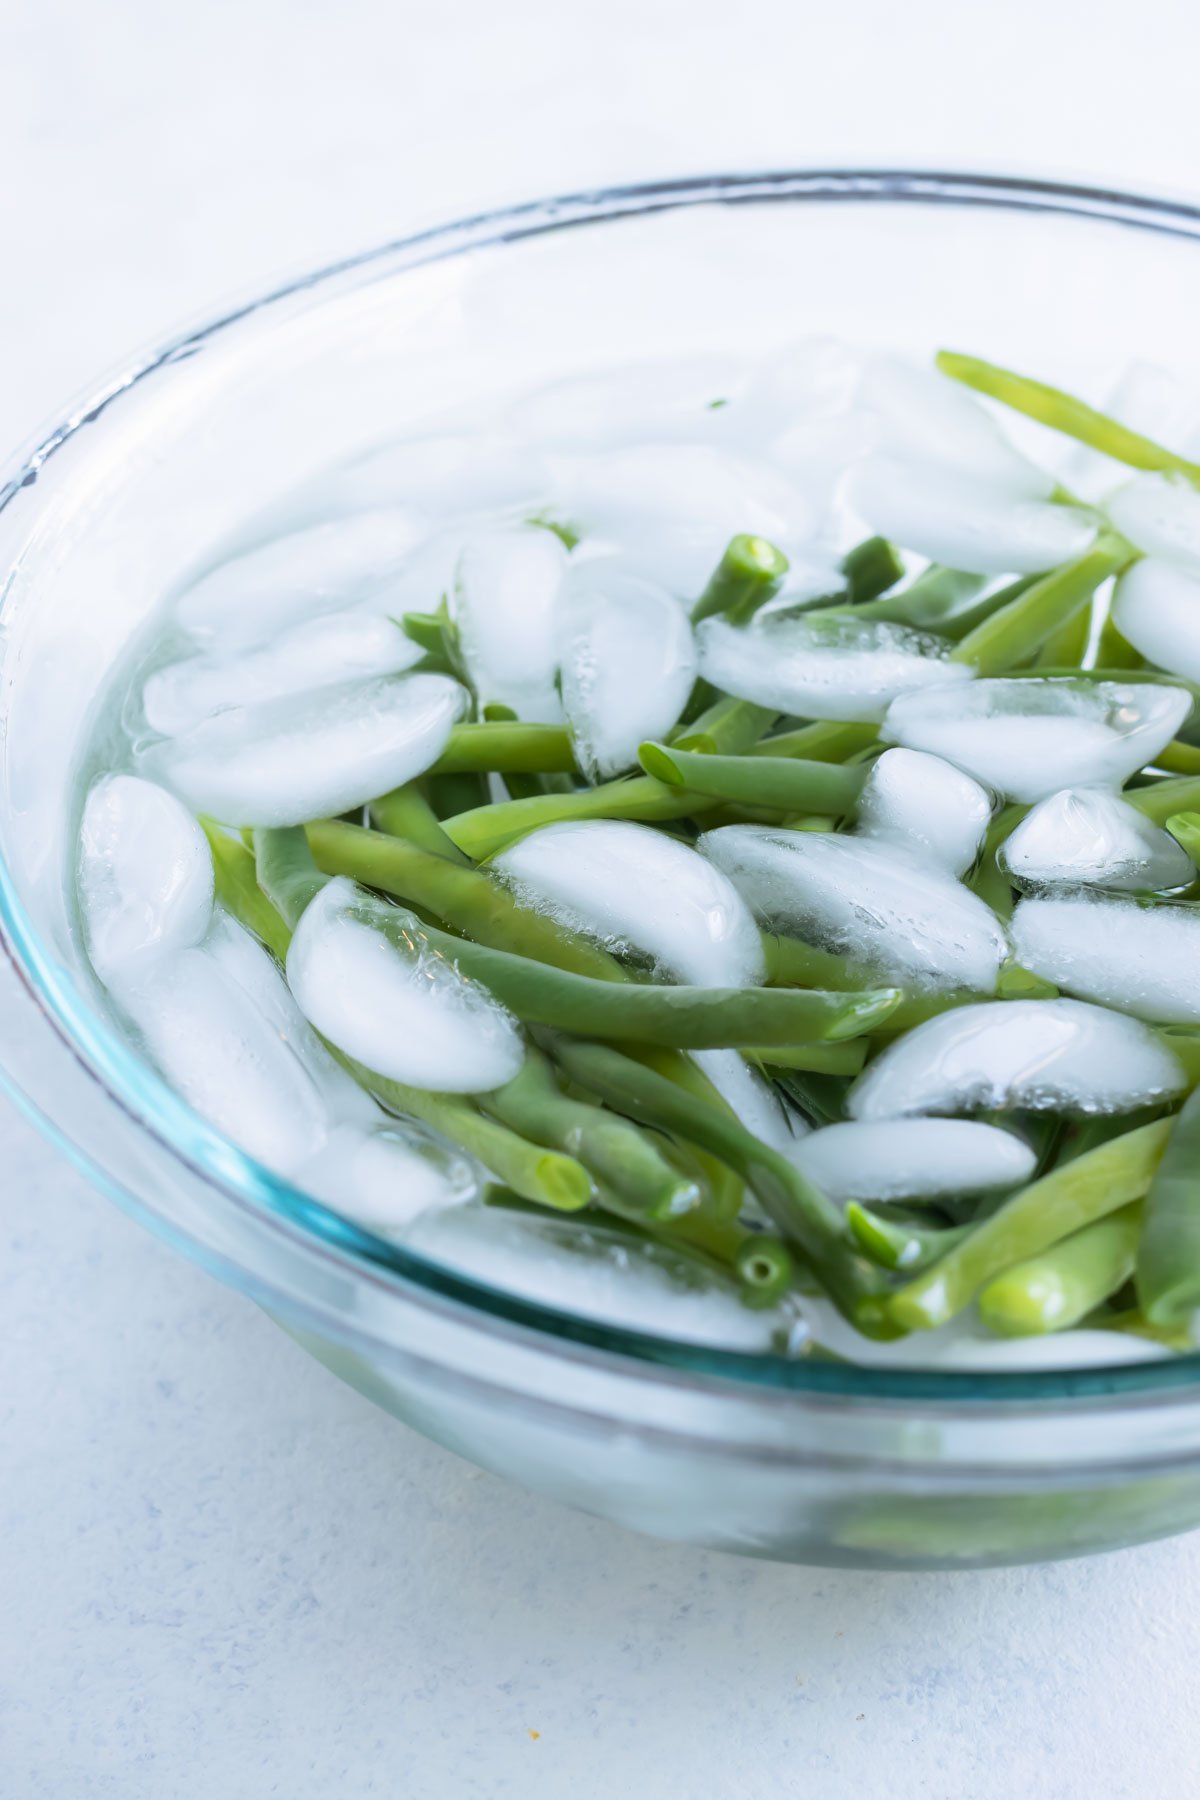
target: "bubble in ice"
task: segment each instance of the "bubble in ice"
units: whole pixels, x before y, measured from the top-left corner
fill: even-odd
[[[846,1104],[852,1119],[871,1120],[1018,1107],[1085,1114],[1121,1113],[1176,1097],[1187,1086],[1184,1069],[1159,1035],[1143,1023],[1104,1008],[1069,998],[1034,1001],[986,1002],[949,1011],[913,1028],[872,1062],[851,1089]]]
[[[714,402],[726,402],[744,386],[744,367],[735,359],[716,356],[689,356],[616,366],[582,375],[565,376],[516,400],[507,418],[511,429],[523,438],[549,448],[588,451],[680,438],[694,440],[702,431],[715,425],[720,406],[714,409]]]
[[[943,758],[911,749],[891,748],[873,762],[859,799],[856,827],[860,835],[910,849],[958,878],[974,863],[991,815],[992,799],[983,787]]]
[[[453,592],[453,608],[468,669],[481,704],[500,703],[509,706],[523,719],[553,722],[562,716],[557,687],[560,591],[567,565],[567,551],[554,532],[535,526],[514,526],[471,535],[463,546]]]
[[[343,522],[366,508],[404,507],[438,521],[484,517],[516,519],[538,513],[552,495],[552,485],[544,456],[535,449],[501,433],[480,431],[413,436],[381,444],[322,476],[306,497],[310,506],[325,515],[343,515]]]
[[[1192,710],[1191,695],[1183,689],[1159,684],[1071,679],[994,679],[983,679],[966,686],[903,695],[891,704],[883,722],[882,735],[893,742],[939,755],[1012,801],[1035,802],[1065,787],[1120,783],[1154,760]]]
[[[1068,788],[1036,804],[1001,847],[1000,860],[1015,885],[1022,887],[1086,886],[1127,892],[1167,892],[1188,886],[1197,876],[1192,860],[1173,837],[1118,795],[1104,788]]]
[[[728,875],[766,925],[843,954],[866,973],[914,985],[924,990],[993,992],[1007,948],[1003,929],[989,908],[955,879],[891,844],[847,835],[796,831],[756,825],[730,825],[704,834],[697,847]]]
[[[350,1124],[336,1125],[319,1151],[294,1173],[295,1183],[364,1229],[386,1238],[401,1238],[418,1217],[426,1213],[477,1198],[480,1183],[471,1160],[414,1122],[393,1121],[370,1128]]]
[[[618,558],[596,558],[571,571],[563,587],[562,703],[571,725],[581,763],[592,780],[613,775],[635,764],[640,743],[663,736],[677,720],[689,696],[695,673],[695,653],[688,619],[667,592],[628,570]]]
[[[1127,640],[1148,661],[1191,682],[1200,682],[1200,563],[1193,569],[1178,568],[1162,560],[1148,558],[1136,563],[1117,581],[1111,612],[1112,620]],[[1200,506],[1200,494],[1192,495]]]
[[[692,1052],[692,1058],[748,1131],[772,1148],[788,1155],[810,1128],[799,1114],[784,1106],[773,1086],[748,1064],[736,1049],[713,1049]]]
[[[347,1055],[386,1078],[431,1091],[466,1093],[489,1091],[513,1079],[523,1060],[523,1041],[515,1020],[487,989],[430,946],[420,923],[412,914],[371,896],[342,877],[326,884],[304,912],[289,947],[286,978],[301,1010],[313,1026]]]
[[[697,986],[738,987],[760,983],[764,973],[762,944],[754,918],[736,888],[714,865],[685,844],[647,826],[617,819],[553,823],[527,835],[494,859],[493,868],[522,901],[544,911],[572,930],[582,931],[618,953],[639,952],[653,959],[658,970],[672,979]]]
[[[209,927],[213,906],[214,877],[210,849],[198,824],[174,796],[149,781],[120,774],[101,777],[88,792],[81,825],[78,885],[84,934],[90,959],[99,979],[106,983],[152,957],[200,943]]]
[[[271,641],[233,654],[221,648],[160,667],[148,678],[143,691],[143,712],[151,730],[171,737],[182,734],[218,712],[311,692],[336,683],[403,672],[420,659],[422,651],[391,618],[363,610],[318,616],[282,632]]]
[[[863,370],[861,403],[875,419],[879,445],[887,454],[923,465],[931,477],[938,465],[972,476],[1000,495],[1019,500],[1046,501],[1055,487],[1055,477],[1018,452],[994,416],[957,382],[937,371],[894,356],[878,355],[868,359]]]
[[[785,476],[767,465],[702,444],[670,443],[640,446],[589,457],[561,457],[556,464],[559,492],[555,510],[589,537],[619,547],[631,565],[648,578],[661,582],[679,597],[690,600],[700,595],[731,537],[741,532],[765,536],[785,549],[812,536],[818,523],[814,509]]]
[[[234,826],[286,826],[344,812],[382,794],[424,772],[438,759],[467,700],[459,683],[439,674],[414,673],[332,686],[310,694],[228,709],[176,738],[154,744],[142,751],[139,760],[146,771],[176,789],[196,810]]]
[[[422,1215],[407,1232],[407,1247],[454,1272],[554,1309],[614,1326],[678,1340],[749,1351],[772,1349],[785,1315],[774,1309],[758,1313],[744,1305],[732,1283],[664,1245],[576,1221],[518,1214],[484,1204],[470,1203]]]
[[[908,1198],[977,1193],[1019,1186],[1031,1178],[1036,1160],[1033,1150],[1013,1133],[985,1123],[954,1119],[922,1118],[853,1121],[830,1124],[810,1134],[797,1148],[793,1159],[804,1174],[832,1200],[890,1201]]]
[[[199,638],[217,640],[225,648],[254,643],[304,619],[377,597],[424,536],[425,525],[405,510],[377,510],[288,532],[217,565],[183,590],[175,602],[175,615],[184,629]]]
[[[1148,556],[1181,565],[1195,575],[1200,575],[1200,493],[1186,477],[1177,474],[1143,473],[1109,497],[1106,510],[1113,526]]]
[[[117,989],[117,999],[162,1075],[196,1111],[244,1151],[277,1172],[287,1174],[322,1147],[330,1117],[318,1073],[324,1053],[290,999],[271,957],[231,921],[219,916],[206,943],[157,958]]]
[[[1095,520],[1079,509],[1043,501],[1022,499],[960,468],[879,454],[867,457],[851,475],[848,490],[853,507],[872,528],[905,547],[946,566],[977,574],[1041,573],[1083,555],[1096,538]]]
[[[835,615],[770,616],[739,628],[718,617],[703,621],[696,634],[702,676],[724,692],[806,719],[880,720],[894,697],[921,687],[969,682],[973,672],[966,664],[950,661],[948,642],[900,624]]]
[[[1131,899],[1078,895],[1027,898],[1017,906],[1011,926],[1015,954],[1023,965],[1072,995],[1164,1024],[1200,1024],[1200,912],[1188,905],[1168,904],[1145,905]]]

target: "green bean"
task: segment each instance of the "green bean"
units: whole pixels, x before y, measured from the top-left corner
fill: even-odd
[[[1134,1129],[1082,1155],[1019,1191],[943,1258],[892,1297],[888,1309],[896,1324],[907,1329],[931,1329],[953,1318],[993,1276],[1038,1253],[1111,1212],[1146,1195],[1170,1132],[1170,1122],[1161,1120]]]
[[[241,839],[228,835],[224,828],[203,817],[199,820],[212,850],[216,896],[227,911],[262,942],[281,964],[285,961],[291,933],[277,911],[258,886],[254,855]]]
[[[1124,426],[1063,391],[985,361],[953,352],[941,351],[936,360],[942,372],[1057,431],[1075,439],[1113,459],[1141,470],[1178,473],[1200,486],[1200,466]]]
[[[817,616],[839,616],[906,625],[916,629],[933,632],[956,641],[1032,585],[1036,577],[1023,577],[999,589],[989,588],[985,577],[933,565],[905,587],[855,607],[842,603],[820,605],[812,610]]]
[[[1123,635],[1109,612],[1102,623],[1097,643],[1095,660],[1097,664],[1115,673],[1141,671],[1144,666],[1144,660]]]
[[[873,601],[894,587],[904,574],[904,563],[896,547],[883,536],[873,535],[850,549],[841,560],[841,570],[845,578],[848,601],[854,607]]]
[[[811,945],[789,936],[764,931],[762,936],[767,982],[772,985],[845,991],[861,986],[861,975],[846,956]]]
[[[862,1038],[839,1043],[812,1043],[777,1047],[759,1046],[743,1048],[742,1055],[746,1058],[782,1070],[793,1070],[840,1075],[853,1075],[860,1072],[866,1060],[867,1044]]]
[[[1147,1197],[1144,1224],[1137,1256],[1136,1284],[1139,1303],[1147,1319],[1155,1326],[1173,1327],[1183,1324],[1200,1306],[1200,1093],[1195,1091],[1169,1126],[1169,1140]]]
[[[721,697],[694,718],[689,725],[676,727],[667,740],[681,750],[695,750],[732,755],[743,755],[756,744],[777,717],[775,710],[736,698]]]
[[[1082,666],[1090,640],[1095,606],[1095,600],[1091,606],[1083,605],[1069,617],[1043,643],[1037,652],[1033,664],[1033,672],[1039,676],[1049,669],[1060,665],[1074,669]]]
[[[746,1303],[765,1309],[777,1305],[794,1284],[796,1271],[793,1257],[784,1243],[764,1234],[751,1234],[744,1237],[736,1255],[735,1269],[744,1286]]]
[[[951,653],[951,660],[966,663],[983,676],[998,675],[1014,669],[1035,652],[1086,604],[1105,580],[1128,565],[1137,555],[1125,541],[1112,532],[1101,532],[1090,550],[1074,561],[1050,572],[968,632]]]
[[[1174,740],[1155,757],[1155,767],[1177,775],[1200,776],[1200,747],[1180,740]]]
[[[1169,815],[1165,822],[1166,829],[1176,840],[1193,861],[1200,866],[1200,811],[1181,811]]]
[[[785,812],[812,810],[839,815],[852,815],[869,771],[826,762],[783,757],[711,755],[656,743],[643,743],[638,758],[645,773],[670,786],[727,800]]]
[[[488,787],[485,775],[478,773],[461,771],[438,775],[430,775],[423,778],[425,791],[436,816],[443,824],[460,813],[471,811],[486,806],[488,799]]]
[[[784,988],[712,988],[613,983],[575,974],[507,952],[451,936],[398,910],[395,929],[418,940],[480,982],[524,1021],[604,1038],[636,1038],[663,1046],[691,1049],[852,1038],[870,1031],[896,1008],[900,994],[893,987],[835,994]]]
[[[1101,1309],[1094,1317],[1084,1322],[1094,1328],[1129,1334],[1180,1352],[1193,1352],[1197,1347],[1196,1339],[1189,1328],[1155,1326],[1136,1309],[1128,1309],[1114,1313]]]
[[[767,737],[753,747],[749,754],[760,756],[789,756],[826,762],[841,762],[857,752],[873,745],[878,741],[878,727],[870,724],[819,721],[794,730]]]
[[[309,842],[320,870],[329,875],[343,875],[418,906],[480,942],[578,974],[614,982],[628,981],[630,975],[610,953],[531,908],[520,905],[497,880],[472,866],[461,867],[404,841],[337,821],[322,821],[307,827]]]
[[[294,929],[304,911],[328,878],[319,870],[310,850],[304,826],[279,829],[255,829],[253,833],[255,864],[259,887],[290,928]]]
[[[697,623],[711,616],[723,614],[733,623],[743,623],[777,592],[789,567],[787,558],[768,540],[760,536],[741,534],[731,539],[704,591],[692,609],[692,621]]]
[[[1012,885],[1001,864],[999,852],[1016,827],[1027,815],[1030,809],[1028,805],[1009,805],[992,819],[985,834],[975,869],[967,879],[967,885],[1003,920],[1010,918],[1013,911]]]
[[[683,818],[706,805],[706,799],[642,775],[621,779],[565,795],[542,795],[472,808],[444,821],[449,836],[476,861],[487,857],[543,825],[564,821],[596,818],[662,822]]]
[[[470,862],[443,830],[440,822],[416,783],[410,783],[369,803],[368,814],[372,824],[378,831],[393,837],[406,840],[414,846],[466,867]]]
[[[980,1319],[986,1327],[1000,1336],[1024,1336],[1065,1330],[1081,1321],[1128,1280],[1134,1268],[1142,1211],[1140,1204],[1132,1204],[1102,1218],[1045,1251],[1005,1270],[984,1287],[979,1298]]]
[[[1010,961],[1003,966],[998,977],[996,992],[997,997],[1003,999],[1046,999],[1058,997],[1060,990],[1056,985],[1017,963]]]
[[[845,1237],[839,1212],[787,1159],[756,1138],[731,1115],[694,1098],[643,1065],[607,1047],[554,1035],[550,1052],[571,1077],[629,1116],[696,1144],[728,1163],[750,1186],[787,1243],[795,1243],[838,1304],[866,1335],[895,1335],[882,1303],[887,1282],[852,1250]]]
[[[433,775],[472,772],[525,773],[560,772],[579,773],[570,732],[564,726],[516,721],[489,721],[459,725],[452,728],[446,747],[432,768]]]
[[[1126,789],[1121,797],[1158,825],[1164,825],[1172,815],[1200,809],[1200,777],[1183,776],[1156,781],[1143,787]]]
[[[932,1265],[964,1239],[975,1227],[971,1222],[958,1225],[934,1225],[891,1213],[883,1214],[852,1200],[846,1207],[846,1222],[851,1235],[863,1253],[881,1267],[890,1271],[913,1275]]]
[[[595,1105],[568,1097],[559,1087],[553,1067],[541,1053],[531,1047],[519,1074],[503,1087],[478,1098],[481,1108],[523,1137],[567,1153],[583,1165],[608,1196],[606,1203],[633,1217],[668,1220],[698,1208],[704,1196],[698,1183],[681,1175],[636,1125]]]

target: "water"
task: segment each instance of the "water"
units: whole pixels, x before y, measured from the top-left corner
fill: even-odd
[[[972,670],[949,659],[950,646],[944,641],[901,625],[842,616],[785,617],[770,613],[746,627],[737,628],[716,617],[703,622],[697,631],[702,676],[723,691],[803,718],[874,721],[882,719],[891,700],[915,689],[970,681]]]
[[[1021,821],[1001,848],[1001,861],[1015,885],[1024,888],[1083,886],[1130,892],[1167,892],[1184,888],[1197,877],[1193,861],[1171,835],[1117,795],[1103,788],[1068,788],[1040,802]]]
[[[887,1202],[909,1198],[965,1195],[1021,1186],[1032,1177],[1036,1160],[1033,1150],[1010,1132],[972,1120],[922,1118],[854,1121],[832,1124],[810,1134],[797,1148],[793,1158],[804,1173],[832,1199]]]
[[[956,878],[964,874],[975,861],[993,809],[991,797],[981,785],[943,759],[921,751],[896,748],[886,750],[873,764],[859,799],[856,830],[861,835],[910,850]]]
[[[1015,954],[1021,963],[1068,993],[1163,1024],[1200,1024],[1200,911],[1189,905],[1144,905],[1129,899],[1080,896],[1025,899],[1016,909],[1011,928]]]
[[[521,899],[618,953],[639,952],[651,959],[662,978],[699,986],[738,987],[762,981],[765,963],[759,932],[751,912],[733,884],[715,866],[685,844],[648,827],[629,822],[598,820],[560,823],[535,831],[495,858],[495,869]]]
[[[733,825],[703,835],[699,846],[734,882],[765,925],[848,956],[866,975],[910,983],[921,990],[993,992],[1007,947],[1003,931],[988,907],[948,874],[890,844],[844,835]]]

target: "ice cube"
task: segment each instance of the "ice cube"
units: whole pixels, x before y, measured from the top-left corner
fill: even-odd
[[[412,1122],[393,1121],[368,1130],[351,1124],[336,1126],[319,1152],[295,1172],[293,1179],[300,1186],[366,1230],[383,1237],[401,1237],[421,1214],[472,1200],[478,1196],[479,1182],[471,1160]]]
[[[1135,649],[1151,663],[1193,682],[1200,682],[1200,563],[1194,568],[1175,567],[1165,561],[1148,558],[1137,563],[1117,582],[1111,612],[1112,620]],[[1200,494],[1192,493],[1199,507]]]
[[[505,435],[476,431],[408,437],[385,443],[327,473],[313,486],[312,505],[320,514],[352,517],[365,508],[406,507],[439,521],[484,516],[518,519],[541,512],[553,489],[543,455]]]
[[[958,685],[970,680],[973,672],[965,664],[950,661],[948,642],[894,623],[838,615],[786,617],[770,616],[739,628],[718,617],[703,621],[696,634],[702,676],[722,691],[802,718],[867,721],[880,719],[895,696],[932,685]]]
[[[302,694],[347,681],[402,672],[421,658],[422,651],[392,619],[361,610],[316,617],[282,632],[272,641],[234,654],[222,648],[170,664],[152,673],[143,689],[143,711],[151,730],[171,737],[182,734],[217,712]]]
[[[957,878],[974,863],[992,812],[991,797],[978,783],[942,758],[920,751],[895,748],[887,750],[873,763],[859,800],[857,822],[858,834],[913,850]]]
[[[555,823],[529,834],[494,859],[494,871],[513,887],[520,899],[621,954],[633,950],[652,957],[660,973],[680,982],[700,986],[734,987],[758,984],[765,973],[760,933],[744,900],[727,877],[687,845],[647,826],[615,819]]]
[[[323,1053],[293,1005],[289,1030],[281,1030],[279,1021],[285,1001],[264,1007],[261,992],[244,984],[245,964],[258,958],[261,980],[283,983],[268,954],[257,945],[228,920],[218,919],[206,944],[161,956],[118,984],[115,997],[166,1080],[200,1114],[248,1154],[285,1175],[318,1152],[325,1139],[330,1114],[315,1070]]]
[[[199,638],[218,640],[223,648],[259,642],[285,626],[377,596],[425,535],[426,526],[406,510],[378,510],[289,532],[220,564],[185,588],[174,603],[178,623]]]
[[[692,1052],[692,1058],[736,1115],[744,1127],[763,1142],[784,1154],[789,1154],[799,1141],[807,1136],[809,1126],[799,1115],[784,1106],[771,1084],[754,1070],[736,1050],[714,1049]]]
[[[1038,803],[1014,830],[1001,849],[1001,862],[1016,885],[1023,887],[1084,885],[1119,891],[1172,891],[1188,886],[1197,876],[1192,860],[1172,836],[1123,799],[1104,788],[1067,788]]]
[[[756,1311],[744,1305],[732,1285],[666,1246],[604,1228],[546,1216],[523,1215],[482,1204],[468,1204],[421,1215],[406,1234],[407,1248],[461,1275],[570,1315],[601,1321],[605,1326],[744,1351],[770,1350],[786,1320],[779,1310]]]
[[[1055,477],[1018,452],[995,417],[960,384],[935,369],[920,366],[899,357],[880,355],[868,359],[862,378],[861,404],[875,417],[880,449],[887,455],[916,462],[931,470],[940,465],[956,474],[972,476],[1001,496],[1032,501],[1048,499],[1055,486]]]
[[[1173,904],[1143,905],[1134,900],[1081,895],[1024,899],[1016,908],[1011,927],[1015,954],[1022,965],[1072,994],[1158,1023],[1200,1024],[1200,913],[1193,906]]]
[[[177,790],[198,811],[235,826],[285,826],[344,812],[412,779],[435,763],[465,705],[465,692],[457,682],[439,674],[417,673],[332,686],[319,692],[235,708],[211,718],[180,737],[156,743],[141,752],[140,761],[146,771]]]
[[[951,1010],[913,1028],[872,1062],[850,1090],[847,1105],[853,1119],[871,1120],[1016,1107],[1087,1114],[1122,1113],[1171,1098],[1186,1088],[1186,1072],[1159,1035],[1142,1023],[1094,1005],[1067,998],[1035,1001],[987,1002]]]
[[[852,836],[751,825],[730,825],[702,835],[697,847],[728,875],[766,925],[844,954],[871,976],[910,983],[923,990],[964,990],[992,993],[1007,949],[1003,930],[988,907],[952,877],[891,844]]]
[[[563,544],[553,532],[534,526],[516,526],[469,536],[458,564],[453,605],[468,669],[481,703],[497,702],[511,707],[521,718],[551,722],[561,719],[562,709],[556,686],[559,631],[559,596],[568,558]]]
[[[797,1147],[793,1159],[800,1170],[832,1200],[887,1200],[977,1193],[1022,1185],[1031,1178],[1036,1160],[1033,1150],[1014,1134],[985,1123],[953,1119],[925,1118],[834,1123],[812,1133]]]
[[[91,962],[100,980],[107,983],[156,955],[198,944],[207,932],[212,914],[214,881],[211,854],[201,828],[176,798],[151,782],[126,775],[105,775],[93,784],[85,801],[80,838],[79,893],[84,934]]]
[[[1119,785],[1155,758],[1191,712],[1191,696],[1181,688],[1155,684],[1074,679],[997,679],[980,680],[967,686],[903,695],[890,706],[883,722],[882,736],[907,747],[937,754],[1013,801],[1036,802],[1065,787],[1099,784]]]
[[[743,392],[722,412],[721,425],[744,445],[757,448],[770,439],[816,421],[827,421],[847,416],[854,405],[862,370],[862,357],[835,337],[815,335],[795,341],[781,350],[771,352],[753,366]]]
[[[1096,524],[1088,514],[1069,506],[1021,498],[970,471],[953,466],[884,455],[869,456],[851,475],[848,493],[854,508],[871,527],[908,549],[953,568],[979,574],[1040,573],[1081,556],[1095,540]]]
[[[633,568],[689,602],[699,596],[732,536],[741,533],[761,534],[786,549],[811,537],[818,523],[815,510],[788,479],[766,464],[729,454],[708,445],[689,443],[649,444],[592,457],[561,457],[554,468],[560,487],[554,515],[565,517],[588,537],[618,546]]]
[[[937,1370],[977,1370],[986,1374],[1012,1371],[1116,1366],[1161,1359],[1172,1354],[1166,1347],[1122,1331],[1095,1329],[1075,1329],[1021,1338],[1001,1338],[988,1334],[974,1317],[959,1318],[936,1330],[915,1332],[905,1339],[883,1342],[862,1337],[824,1297],[805,1295],[800,1305],[813,1342],[850,1362],[868,1366]]]
[[[340,878],[326,884],[302,915],[288,951],[286,978],[300,1008],[311,1024],[342,1051],[382,1076],[419,1088],[448,1093],[484,1092],[502,1085],[518,1073],[525,1051],[517,1023],[484,986],[464,975],[439,952],[430,949],[418,919]]]
[[[589,374],[565,377],[521,397],[510,411],[508,422],[517,434],[543,448],[589,451],[677,438],[694,439],[718,419],[713,402],[726,402],[744,386],[744,366],[731,358],[692,356],[617,366]]]
[[[563,591],[562,697],[582,765],[592,780],[615,774],[635,764],[640,742],[663,736],[677,721],[690,693],[695,673],[695,654],[688,618],[665,590],[631,572],[620,559],[604,557],[585,562],[569,572]]]
[[[1200,493],[1185,476],[1169,473],[1142,473],[1109,497],[1106,510],[1116,529],[1149,556],[1178,564],[1196,574],[1200,574]]]

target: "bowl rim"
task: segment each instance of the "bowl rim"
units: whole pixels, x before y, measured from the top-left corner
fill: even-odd
[[[492,1332],[556,1346],[571,1359],[621,1363],[625,1370],[701,1387],[740,1385],[762,1402],[774,1397],[941,1402],[974,1408],[989,1401],[1061,1403],[1107,1397],[1178,1402],[1200,1394],[1200,1351],[1161,1360],[1068,1369],[1000,1371],[871,1366],[721,1349],[609,1325],[524,1299],[454,1272],[363,1231],[245,1155],[195,1114],[137,1055],[63,975],[23,906],[6,860],[0,858],[0,942],[24,990],[62,1045],[116,1106],[214,1192],[214,1204],[231,1203],[336,1267],[389,1291],[409,1305],[450,1312]],[[389,275],[554,232],[703,205],[863,203],[954,206],[1067,216],[1200,241],[1200,207],[1190,202],[1033,177],[903,168],[853,167],[705,174],[599,188],[522,202],[430,226],[298,275],[222,309],[122,363],[0,466],[0,520],[35,486],[41,472],[84,426],[93,425],[123,397],[243,321],[376,267]],[[27,1101],[11,1071],[5,1084],[63,1150],[81,1157],[90,1176],[124,1207],[226,1278],[238,1282],[237,1262],[214,1255],[88,1162],[86,1149]]]

